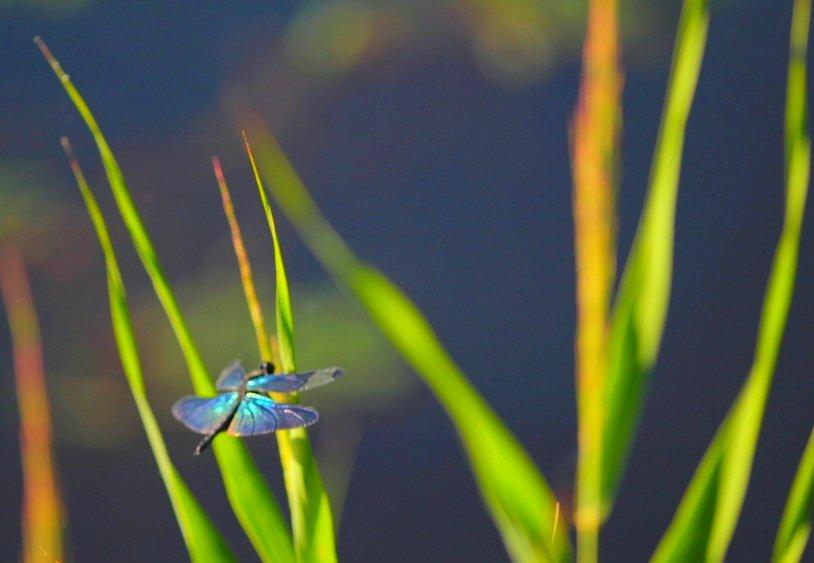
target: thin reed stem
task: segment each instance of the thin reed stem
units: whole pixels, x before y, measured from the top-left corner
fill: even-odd
[[[58,487],[53,448],[51,413],[46,390],[43,352],[38,321],[26,267],[21,252],[14,246],[7,244],[0,248],[0,290],[11,333],[20,428],[19,433],[23,478],[23,496],[22,519],[23,544],[21,561],[28,563],[61,560],[64,554],[63,542],[64,510]]]

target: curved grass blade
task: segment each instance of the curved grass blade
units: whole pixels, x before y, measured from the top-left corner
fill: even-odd
[[[185,323],[171,288],[165,278],[156,253],[126,185],[124,177],[110,148],[90,110],[78,91],[41,39],[37,37],[35,41],[89,129],[98,148],[114,199],[131,237],[132,242],[153,285],[156,294],[164,309],[184,355],[195,394],[206,396],[215,395],[215,388]],[[292,561],[294,556],[289,533],[276,500],[245,446],[240,440],[226,436],[220,436],[213,442],[213,449],[219,465],[228,499],[237,518],[261,558],[265,561]]]
[[[709,18],[707,0],[685,0],[679,22],[665,104],[653,159],[648,194],[633,245],[626,264],[612,314],[609,348],[609,358],[603,450],[603,518],[609,512],[624,471],[641,414],[648,385],[648,376],[656,361],[666,319],[671,284],[676,203],[685,131],[703,57]]]
[[[782,516],[773,551],[772,563],[796,563],[801,560],[810,535],[814,510],[814,429],[812,429],[792,485],[790,493]]]
[[[106,266],[109,303],[114,334],[123,368],[152,451],[169,496],[191,559],[196,562],[236,561],[225,541],[177,471],[170,458],[159,426],[148,401],[134,333],[132,328],[125,289],[107,227],[99,207],[74,156],[67,138],[63,137],[62,142],[104,255]]]
[[[333,518],[328,496],[315,460],[306,428],[296,428],[276,434],[278,443],[291,515],[295,551],[300,562],[328,563],[336,561],[336,554]],[[244,142],[269,228],[274,249],[276,293],[275,301],[276,319],[276,332],[279,359],[276,363],[279,370],[285,373],[293,373],[297,371],[294,343],[294,328],[289,289],[283,258],[275,221],[249,142],[244,132]],[[296,395],[291,395],[288,400],[296,399]]]
[[[404,293],[377,270],[358,260],[318,210],[302,182],[268,129],[250,108],[242,108],[240,117],[258,149],[258,164],[276,200],[308,246],[335,280],[353,294],[403,357],[414,367],[449,415],[460,437],[483,500],[513,561],[570,561],[570,547],[563,525],[555,532],[555,498],[541,474],[525,450],[467,379],[445,350],[425,318]]]
[[[811,152],[810,140],[806,131],[806,101],[805,64],[811,0],[796,0],[794,5],[786,109],[786,173],[785,214],[782,232],[775,252],[761,315],[754,360],[748,377],[706,453],[683,498],[674,519],[657,549],[652,561],[658,562],[691,560],[716,562],[723,561],[738,521],[748,484],[761,425],[794,289],[803,216],[808,187]]]
[[[587,29],[583,52],[583,66],[579,101],[574,118],[572,143],[573,205],[577,283],[576,377],[577,391],[578,427],[577,507],[574,519],[577,531],[578,561],[592,562],[598,559],[599,530],[602,522],[602,464],[607,356],[608,319],[615,266],[615,235],[616,221],[614,205],[621,109],[620,105],[621,75],[619,64],[617,29],[617,5],[615,0],[592,0],[590,4]]]
[[[283,372],[292,373],[296,371],[296,361],[294,349],[294,339],[293,316],[290,301],[290,294],[275,221],[261,177],[257,167],[251,147],[247,137],[244,131],[243,139],[267,222],[272,240],[275,264],[275,281],[276,285],[275,298],[275,315],[277,332],[278,354]]]
[[[67,526],[66,516],[58,485],[58,474],[54,457],[50,405],[48,400],[39,323],[24,260],[20,252],[8,243],[0,249],[0,293],[8,321],[11,336],[19,419],[19,433],[23,480],[23,499],[21,525],[23,539],[20,562],[34,563],[46,560],[62,560],[64,556],[64,537]]]

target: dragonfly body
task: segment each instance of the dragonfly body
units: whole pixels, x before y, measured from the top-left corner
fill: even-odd
[[[316,410],[310,407],[286,403],[279,403],[268,397],[266,393],[290,393],[305,390],[328,383],[342,376],[341,368],[329,368],[294,374],[273,374],[273,366],[267,363],[261,364],[259,369],[248,372],[236,361],[222,371],[215,385],[221,393],[214,397],[187,396],[176,402],[172,408],[173,415],[189,429],[204,436],[194,452],[199,455],[219,433],[224,432],[234,436],[251,436],[271,433],[279,430],[309,426],[317,422],[319,416]]]

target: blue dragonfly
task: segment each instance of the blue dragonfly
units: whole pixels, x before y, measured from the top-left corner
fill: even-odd
[[[274,374],[274,366],[269,362],[261,363],[258,369],[248,372],[236,360],[221,372],[216,382],[216,387],[220,394],[210,398],[188,396],[176,401],[171,410],[176,419],[191,430],[204,436],[195,449],[195,456],[204,451],[218,434],[224,431],[233,436],[249,436],[266,434],[285,429],[309,426],[317,422],[319,415],[315,409],[295,404],[279,403],[268,397],[267,393],[289,393],[303,391],[332,382],[343,375],[343,369],[334,367],[293,374]]]

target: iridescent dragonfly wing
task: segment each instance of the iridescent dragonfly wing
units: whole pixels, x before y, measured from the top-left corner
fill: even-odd
[[[237,360],[222,370],[216,381],[216,388],[220,391],[233,391],[238,390],[246,373],[240,362]]]
[[[228,434],[235,436],[248,436],[266,434],[279,430],[308,426],[314,424],[319,418],[317,411],[309,407],[282,403],[277,403],[264,395],[248,392],[240,403],[228,429]]]
[[[307,390],[322,385],[329,383],[341,377],[344,373],[341,368],[331,367],[307,372],[292,374],[270,375],[263,375],[250,379],[247,383],[246,390],[266,393],[271,392],[288,393]]]
[[[233,416],[240,402],[240,396],[238,392],[227,392],[212,398],[205,398],[193,396],[184,397],[175,403],[172,408],[172,412],[176,419],[191,430],[200,434],[210,434],[215,432],[225,424],[229,418]]]

